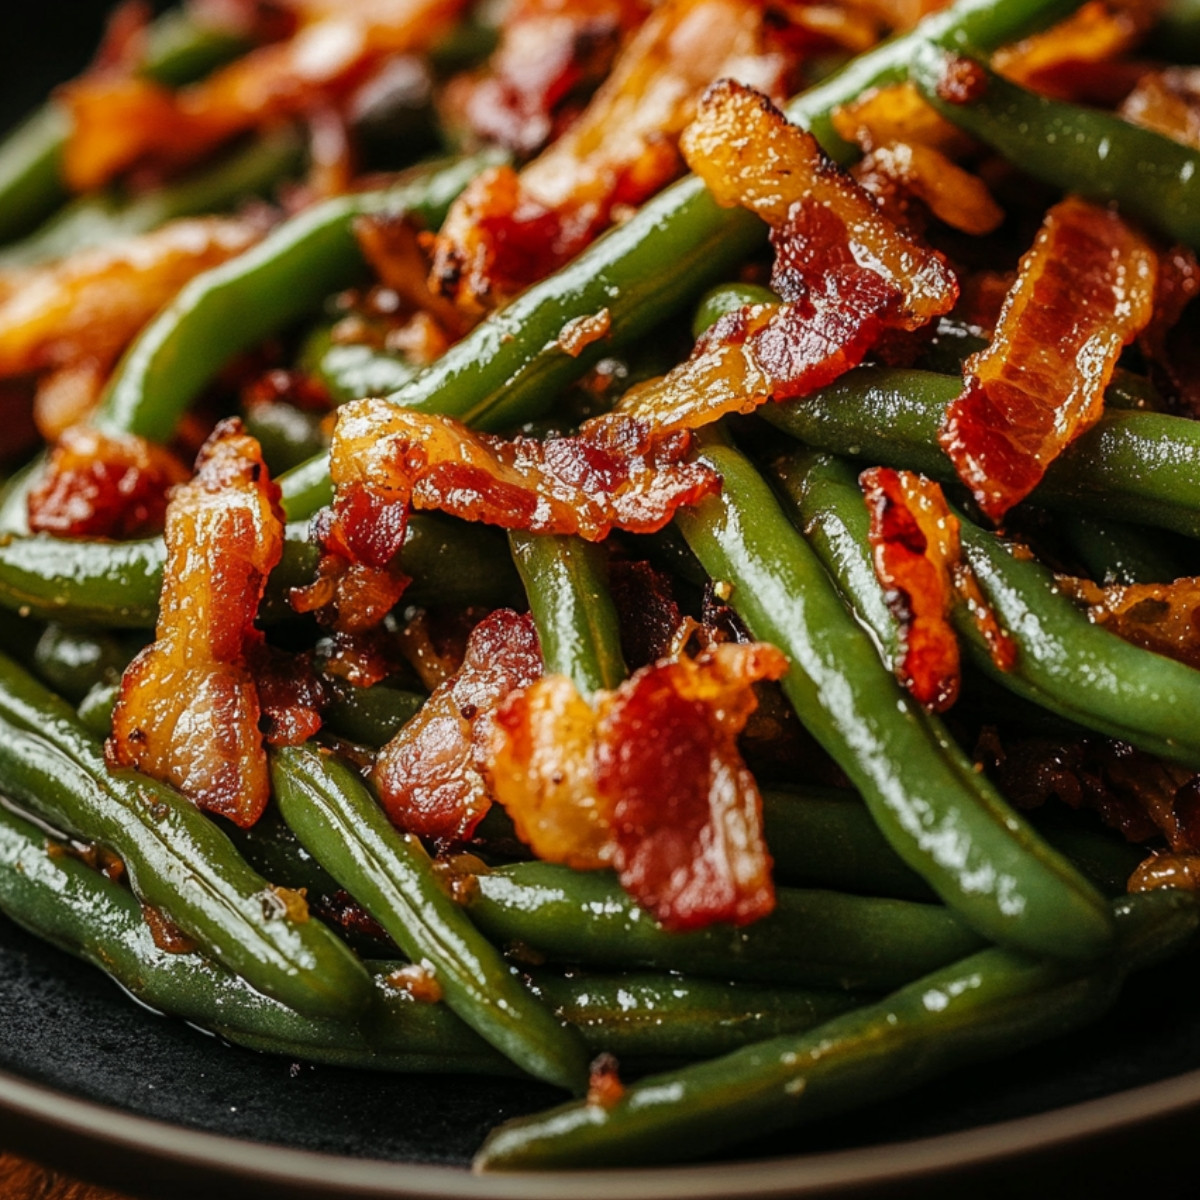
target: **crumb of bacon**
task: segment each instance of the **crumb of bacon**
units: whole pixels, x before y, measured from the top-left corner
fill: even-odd
[[[395,826],[445,846],[466,840],[492,804],[483,771],[497,706],[510,692],[534,682],[542,673],[541,651],[531,617],[500,609],[480,623],[469,637],[464,661],[457,673],[437,688],[416,716],[381,750],[371,776],[383,806]]]
[[[586,1103],[590,1106],[597,1106],[607,1109],[612,1107],[621,1100],[625,1092],[625,1088],[620,1078],[619,1061],[610,1053],[606,1052],[599,1055],[590,1065]]]
[[[663,378],[630,389],[617,412],[641,417],[666,430],[698,427],[731,412],[748,412],[770,399],[791,399],[810,393],[858,364],[888,329],[914,330],[950,310],[958,296],[957,283],[943,258],[902,231],[880,211],[873,198],[831,162],[811,135],[790,124],[765,96],[725,79],[708,89],[695,121],[686,130],[681,144],[689,165],[703,178],[720,204],[746,206],[772,225],[771,240],[777,254],[771,282],[782,303],[754,305],[725,315],[701,338],[690,358]],[[600,417],[583,431],[612,419]]]
[[[753,683],[783,676],[787,659],[773,646],[755,643],[714,645],[692,658],[679,654],[641,669],[611,693],[600,693],[589,706],[565,677],[547,676],[508,697],[496,717],[489,768],[493,792],[539,858],[585,868],[613,865],[624,888],[666,928],[696,929],[720,920],[741,925],[765,916],[775,905],[769,858],[761,832],[761,802],[755,781],[738,754],[736,739],[756,705]]]
[[[186,468],[171,451],[132,434],[106,434],[84,425],[69,428],[50,452],[46,467],[26,497],[30,532],[49,533],[59,537],[123,539],[160,532],[166,515],[169,489],[189,478]]]
[[[610,74],[582,115],[549,149],[519,172],[505,166],[482,174],[455,203],[435,244],[432,283],[470,314],[480,315],[572,258],[609,226],[620,212],[643,202],[680,173],[683,166],[675,142],[692,116],[701,91],[717,77],[732,74],[750,84],[779,95],[794,56],[775,31],[764,4],[732,0],[666,0],[654,10],[620,54]]]
[[[260,724],[262,710],[249,661],[264,639],[253,623],[268,575],[282,556],[283,524],[276,487],[270,480],[257,443],[243,432],[236,419],[220,422],[201,452],[193,480],[176,488],[168,506],[165,536],[167,555],[156,640],[139,654],[124,674],[105,752],[111,768],[134,767],[179,788],[200,807],[223,815],[244,827],[254,824],[267,803],[270,785]]]
[[[70,186],[79,192],[96,189],[135,166],[170,171],[195,161],[238,134],[338,105],[389,55],[423,52],[453,22],[466,0],[339,0],[338,4],[292,3],[299,27],[287,40],[257,48],[200,82],[175,91],[120,71],[91,74],[61,89],[60,95],[73,124],[64,153],[64,174]]]
[[[1102,415],[1104,393],[1123,347],[1135,339],[1152,318],[1158,257],[1146,240],[1112,211],[1071,196],[1050,210],[1008,296],[991,344],[964,363],[964,391],[948,408],[938,440],[984,512],[995,522],[1037,486],[1050,462]]]

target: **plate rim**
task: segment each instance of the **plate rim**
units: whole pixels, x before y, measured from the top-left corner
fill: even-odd
[[[858,1148],[733,1162],[661,1167],[475,1175],[466,1168],[341,1156],[238,1138],[166,1122],[84,1099],[0,1070],[0,1111],[38,1126],[177,1169],[214,1171],[243,1182],[313,1194],[313,1189],[337,1189],[336,1195],[384,1200],[560,1200],[568,1183],[573,1200],[717,1200],[734,1195],[760,1200],[898,1183],[918,1177],[977,1167],[999,1159],[1018,1159],[1117,1130],[1126,1130],[1200,1105],[1199,1068],[1155,1082],[1034,1114],[946,1134]]]

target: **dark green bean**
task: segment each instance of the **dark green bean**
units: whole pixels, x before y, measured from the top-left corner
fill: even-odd
[[[515,532],[508,535],[513,558],[522,579],[536,625],[547,673],[568,675],[585,698],[600,690],[614,690],[627,675],[620,639],[618,618],[607,584],[606,550],[580,538]]]
[[[1182,556],[1155,531],[1080,513],[1067,513],[1060,516],[1058,523],[1071,550],[1091,578],[1102,584],[1125,584],[1167,582],[1189,573]]]
[[[112,732],[112,716],[120,691],[120,684],[99,682],[88,691],[79,703],[76,711],[80,722],[89,733],[99,739],[106,739]]]
[[[732,584],[731,603],[754,637],[779,645],[791,662],[781,684],[799,717],[860,791],[890,845],[950,906],[990,940],[1053,956],[1084,958],[1104,952],[1111,938],[1111,922],[1102,898],[1059,854],[1049,850],[1021,823],[939,724],[904,694],[862,626],[851,615],[813,550],[793,528],[766,484],[743,458],[730,448],[710,443],[702,455],[723,477],[722,493],[678,517],[677,522],[712,578]]]
[[[1200,245],[1200,150],[1105,112],[1057,100],[1030,91],[975,63],[984,85],[971,88],[971,99],[961,102],[944,99],[937,91],[949,58],[944,49],[927,44],[915,49],[910,74],[924,96],[943,117],[1000,153],[1027,174],[1050,185],[1102,203],[1115,202],[1125,212],[1169,237],[1195,247]]]
[[[376,748],[383,746],[417,713],[426,698],[422,694],[380,684],[364,688],[330,681],[336,692],[336,698],[323,713],[326,727],[354,742]]]
[[[1110,1008],[1127,973],[1174,953],[1193,940],[1200,918],[1194,895],[1165,891],[1129,897],[1113,906],[1120,940],[1117,956],[1085,969],[1029,958],[1011,951],[991,948],[925,977],[879,1002],[838,1017],[807,1034],[777,1038],[701,1064],[635,1083],[613,1106],[576,1103],[505,1124],[491,1134],[474,1162],[476,1170],[632,1165],[709,1154],[742,1139],[841,1112],[900,1093],[953,1068],[1012,1053],[1086,1024]]]
[[[0,605],[19,612],[73,624],[135,629],[153,628],[157,618],[165,551],[161,538],[119,543],[70,540],[39,536],[0,538]],[[491,529],[435,516],[417,515],[411,519],[401,561],[414,580],[404,599],[413,604],[503,604],[519,593],[519,584],[500,535]],[[283,560],[270,577],[262,618],[279,620],[292,614],[287,599],[289,589],[312,582],[318,557],[317,548],[309,542],[306,522],[288,525]]]
[[[352,284],[366,272],[352,229],[355,217],[374,212],[408,213],[427,226],[437,227],[457,193],[496,155],[482,155],[445,164],[417,169],[391,188],[339,197],[314,206],[286,222],[249,251],[193,279],[143,331],[119,363],[94,419],[101,429],[138,434],[156,441],[168,440],[187,405],[232,357],[317,308],[330,293]]]
[[[327,450],[329,439],[324,429],[325,413],[303,409],[285,400],[256,402],[243,406],[242,418],[246,431],[259,442],[268,469],[272,475],[279,475]]]
[[[122,858],[139,899],[163,911],[209,953],[261,991],[310,1016],[350,1015],[366,1004],[371,988],[354,955],[318,921],[296,921],[266,881],[247,866],[217,826],[176,791],[136,772],[108,770],[101,744],[87,732],[69,706],[15,665],[0,658],[0,790],[35,815],[70,835],[102,844]]]
[[[438,880],[428,855],[416,837],[395,830],[357,774],[332,756],[312,748],[288,747],[272,755],[272,780],[281,814],[303,845],[374,917],[413,961],[425,967],[437,982],[450,1008],[483,1038],[536,1077],[578,1093],[586,1089],[588,1074],[586,1051],[578,1035],[558,1022],[512,973],[498,952],[477,930]]]
[[[1067,448],[1032,495],[1033,502],[1047,507],[1099,512],[1109,518],[1164,528],[1192,537],[1200,537],[1200,422],[1153,412],[1111,411]],[[936,442],[946,407],[961,391],[961,379],[921,371],[862,367],[800,402],[764,406],[759,412],[766,420],[809,446],[873,463],[917,470],[943,482],[956,482],[954,468]]]
[[[689,933],[666,932],[631,899],[608,872],[581,872],[537,861],[501,867],[478,877],[478,888],[468,901],[468,911],[484,932],[497,941],[519,944],[558,961],[610,968],[677,970],[700,976],[858,990],[890,988],[976,949],[981,940],[942,906],[816,890],[780,889],[773,914],[742,929],[716,925]]]
[[[340,404],[362,398],[383,396],[392,393],[413,379],[419,370],[400,356],[384,352],[366,344],[354,343],[339,343],[333,340],[330,327],[320,327],[304,342],[299,361],[300,368],[324,385],[336,403]]]
[[[108,632],[70,629],[52,623],[43,631],[34,648],[31,664],[32,671],[52,689],[72,703],[79,703],[95,686],[116,683],[138,649],[138,639],[119,638]]]

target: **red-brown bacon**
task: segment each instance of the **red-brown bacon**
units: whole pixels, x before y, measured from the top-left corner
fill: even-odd
[[[1145,73],[1121,104],[1120,113],[1125,119],[1193,147],[1200,148],[1200,69],[1193,67],[1171,67],[1163,70]]]
[[[141,652],[124,674],[106,752],[111,766],[137,768],[180,789],[199,806],[248,827],[260,817],[269,795],[267,761],[259,725],[262,711],[248,659],[262,646],[262,634],[252,626],[268,575],[282,555],[283,525],[276,486],[270,481],[259,447],[232,418],[219,424],[200,454],[195,479],[175,490],[168,508],[166,530],[167,559],[156,641]]]
[[[940,435],[941,444],[984,512],[996,521],[1034,489],[1050,463],[1101,415],[1104,393],[1121,350],[1147,325],[1152,314],[1157,266],[1155,251],[1113,211],[1070,197],[1050,210],[1007,298],[991,345],[964,363],[965,391],[949,406]]]
[[[417,508],[438,508],[464,518],[540,533],[577,534],[589,540],[602,540],[614,527],[633,532],[653,532],[663,527],[680,506],[692,504],[719,489],[719,478],[705,465],[685,461],[691,438],[686,434],[661,435],[635,419],[611,420],[587,435],[539,440],[523,437],[508,440],[474,432],[448,417],[419,413],[381,401],[365,400],[345,405],[340,412],[331,450],[332,476],[338,490],[337,513],[340,521],[343,495],[370,494],[380,506],[411,505]]]
[[[776,259],[771,282],[784,303],[751,306],[725,316],[700,340],[690,358],[666,376],[629,390],[618,412],[646,419],[662,430],[695,428],[731,412],[748,412],[768,400],[800,397],[826,384],[859,363],[887,329],[913,330],[951,309],[957,296],[957,282],[942,258],[898,229],[879,209],[874,200],[826,157],[812,136],[787,122],[763,95],[725,79],[710,87],[681,143],[689,165],[702,176],[720,204],[746,206],[770,223]],[[584,429],[601,426],[611,418],[600,417]]]
[[[173,453],[142,438],[126,434],[105,434],[82,425],[69,429],[52,450],[43,475],[28,494],[27,507],[30,530],[62,537],[121,539],[160,532],[166,514],[168,489],[187,480],[189,473]]]
[[[460,671],[436,689],[420,711],[380,753],[372,777],[386,812],[399,828],[446,845],[466,840],[490,807],[491,799],[484,776],[497,706],[510,692],[529,685],[542,674],[542,657],[532,618],[501,609],[482,621],[471,634]]]
[[[960,558],[959,525],[947,505],[939,485],[915,473],[879,467],[862,472],[860,482],[871,517],[870,536],[876,575],[885,590],[888,605],[900,626],[900,656],[894,667],[902,684],[918,702],[935,712],[946,711],[956,700],[960,682],[960,656],[957,638],[949,620],[954,597],[951,566]]]
[[[496,718],[490,776],[494,795],[511,813],[520,833],[539,857],[584,869],[613,864],[625,888],[667,928],[687,931],[719,921],[742,925],[768,914],[775,904],[769,858],[761,832],[761,802],[754,780],[738,754],[736,739],[756,705],[753,683],[782,676],[788,664],[779,650],[765,644],[724,644],[703,651],[695,658],[667,658],[640,670],[614,692],[598,695],[594,709],[565,677],[546,677],[508,698]]]
[[[432,278],[436,287],[473,313],[494,306],[576,255],[608,226],[622,209],[639,204],[680,173],[682,164],[674,142],[693,114],[699,94],[715,79],[728,73],[778,95],[791,57],[781,44],[773,44],[764,4],[750,0],[666,0],[650,15],[620,55],[610,75],[580,118],[543,154],[518,175],[508,167],[485,173],[470,186],[452,209],[436,242]]]

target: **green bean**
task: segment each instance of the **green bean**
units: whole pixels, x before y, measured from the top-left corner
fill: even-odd
[[[406,384],[417,375],[418,369],[398,355],[386,353],[366,344],[337,342],[333,340],[331,328],[326,326],[316,329],[305,342],[299,358],[300,368],[324,385],[336,403],[340,404],[363,398],[383,396],[395,391]]]
[[[19,805],[67,834],[106,846],[122,858],[138,898],[162,911],[209,953],[261,991],[310,1016],[350,1015],[366,1003],[370,990],[363,970],[351,953],[319,921],[296,921],[267,882],[244,863],[219,828],[178,792],[134,771],[109,771],[101,744],[86,731],[68,705],[12,663],[0,658],[0,788]]]
[[[428,855],[416,837],[395,830],[358,776],[334,757],[311,748],[288,747],[272,755],[272,776],[277,802],[284,819],[305,847],[373,916],[409,956],[432,974],[451,1009],[483,1038],[537,1078],[577,1092],[587,1089],[588,1067],[585,1049],[577,1034],[560,1024],[511,972],[498,952],[479,934],[436,877]]]
[[[627,675],[620,639],[618,618],[607,584],[607,564],[605,550],[580,538],[515,532],[508,534],[512,555],[522,579],[536,625],[547,673],[569,676],[585,699],[602,690],[614,690]]]
[[[768,288],[753,284],[737,283],[725,283],[712,288],[701,298],[693,318],[692,327],[693,338],[699,339],[718,319],[725,315],[751,305],[780,303],[780,297]]]
[[[1030,91],[974,63],[984,85],[971,88],[971,99],[960,102],[944,99],[937,91],[949,58],[943,48],[927,45],[915,49],[910,74],[924,96],[943,117],[1000,153],[1027,174],[1050,185],[1102,203],[1115,202],[1125,212],[1174,240],[1200,247],[1200,153],[1195,148],[1107,113],[1057,100]]]
[[[1078,513],[1062,514],[1058,523],[1072,552],[1079,560],[1090,577],[1102,584],[1132,584],[1170,581],[1189,573],[1179,553],[1160,536],[1156,537],[1155,532],[1120,522]]]
[[[976,949],[981,940],[944,907],[901,900],[846,895],[820,890],[779,889],[774,913],[742,929],[716,925],[689,933],[666,932],[631,899],[609,872],[577,872],[561,866],[532,861],[503,867],[478,876],[478,886],[467,902],[469,914],[493,940],[521,945],[557,961],[609,968],[676,970],[700,976],[821,987],[880,990],[892,987]]]
[[[267,193],[276,183],[299,167],[302,157],[300,140],[294,132],[286,130],[271,134],[240,149],[216,163],[178,181],[130,197],[112,191],[75,198],[34,234],[0,252],[0,268],[24,267],[55,259],[120,238],[146,233],[174,219],[230,208],[244,198]]]
[[[900,1093],[956,1067],[1006,1055],[1084,1025],[1109,1009],[1128,973],[1177,951],[1193,939],[1199,923],[1196,898],[1188,893],[1163,891],[1125,898],[1113,905],[1120,942],[1117,955],[1087,969],[1029,958],[1012,951],[991,948],[920,979],[879,1002],[840,1016],[806,1034],[776,1038],[692,1067],[646,1079],[630,1087],[613,1106],[575,1103],[505,1124],[491,1133],[475,1160],[475,1170],[631,1165],[711,1154],[736,1141],[841,1112]]]
[[[437,166],[417,169],[392,188],[334,198],[312,207],[283,224],[255,247],[190,281],[164,310],[144,329],[118,365],[93,420],[103,430],[133,433],[158,441],[169,440],[184,409],[228,360],[318,307],[328,295],[357,281],[366,269],[353,232],[354,218],[371,212],[408,213],[429,227],[437,225],[458,193],[495,155],[481,155]]]
[[[415,692],[407,691],[384,684],[376,684],[369,687],[358,687],[333,681],[337,697],[324,712],[325,727],[355,742],[375,748],[383,746],[418,712],[427,697]]]
[[[325,452],[328,446],[328,437],[324,431],[324,413],[307,411],[285,400],[256,402],[243,406],[242,418],[246,431],[259,442],[268,469],[272,475],[279,475],[308,460],[316,454]]]
[[[135,642],[117,637],[108,632],[77,630],[51,624],[42,632],[34,647],[31,665],[32,672],[52,689],[72,703],[79,703],[95,685],[116,683],[139,647]]]
[[[1100,512],[1108,518],[1155,526],[1200,538],[1200,422],[1153,412],[1112,411],[1072,443],[1049,468],[1031,501],[1051,508]],[[770,423],[812,447],[870,462],[920,471],[945,483],[958,480],[953,467],[936,440],[947,405],[961,392],[961,379],[921,371],[862,367],[800,402],[764,406],[759,412]]]
[[[165,555],[163,539],[146,539],[127,542],[78,541],[40,535],[0,538],[0,605],[18,612],[72,624],[133,629],[152,629],[157,619]],[[405,595],[406,603],[501,604],[511,599],[519,587],[500,536],[493,530],[439,517],[418,515],[411,519],[401,562],[414,581]],[[262,618],[276,621],[292,614],[287,598],[290,589],[312,582],[319,552],[309,541],[306,522],[288,525],[283,560],[270,577]]]
[[[69,116],[57,101],[49,101],[0,144],[0,242],[22,234],[64,200],[66,191],[61,175],[62,154],[70,133]],[[244,40],[228,32],[198,24],[184,13],[167,13],[151,24],[147,53],[140,72],[148,78],[172,87],[200,77],[247,48]]]
[[[902,691],[869,636],[848,612],[813,550],[793,528],[768,487],[744,459],[730,448],[710,443],[702,455],[723,477],[723,492],[676,518],[683,532],[712,578],[732,584],[731,604],[754,637],[779,645],[791,662],[781,685],[802,721],[857,787],[891,846],[958,913],[989,939],[1036,953],[1083,959],[1104,952],[1111,938],[1111,921],[1101,897],[1068,863],[1034,838],[941,727]]]
[[[76,710],[79,721],[88,732],[99,739],[106,739],[112,732],[112,715],[121,690],[118,682],[97,682],[81,699]]]

